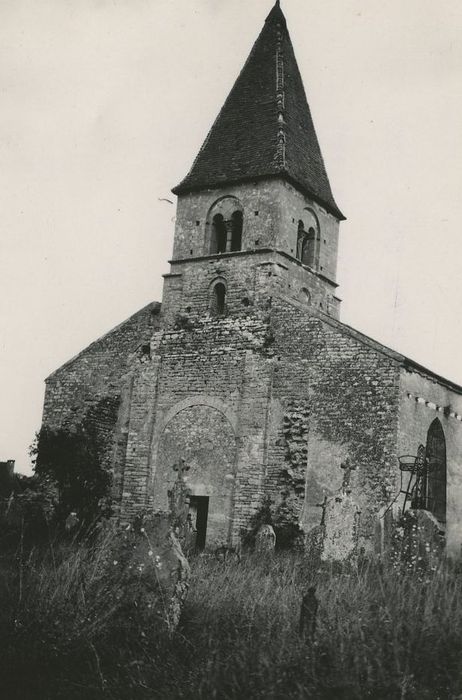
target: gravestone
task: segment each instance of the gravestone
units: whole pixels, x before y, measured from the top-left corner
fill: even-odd
[[[140,517],[134,527],[124,532],[124,541],[119,551],[119,562],[114,558],[114,564],[120,563],[125,569],[125,595],[143,620],[154,618],[156,624],[163,623],[170,633],[174,632],[179,622],[182,609],[188,593],[190,576],[190,568],[182,548],[190,529],[190,520],[188,516],[188,507],[189,493],[183,476],[188,467],[181,459],[173,468],[179,473],[169,494],[169,512]]]
[[[276,543],[276,535],[274,530],[272,526],[268,524],[264,524],[260,526],[255,537],[255,549],[256,553],[263,554],[269,554],[274,552]]]
[[[144,623],[148,620],[152,620],[152,624],[163,624],[169,632],[173,633],[179,622],[181,611],[188,593],[190,574],[190,568],[187,560],[182,551],[179,541],[170,524],[168,514],[161,513],[139,519],[136,527],[124,532],[123,543],[114,557],[113,564],[124,568],[124,597]]]
[[[348,460],[340,465],[344,472],[342,485],[337,494],[325,499],[322,505],[322,538],[321,561],[343,561],[357,553],[358,547],[360,510],[352,494],[351,475],[355,468]]]

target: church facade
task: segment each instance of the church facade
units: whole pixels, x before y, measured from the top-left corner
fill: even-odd
[[[47,379],[43,425],[53,430],[69,430],[90,424],[98,436],[102,464],[113,473],[113,495],[122,519],[129,519],[141,511],[166,511],[168,492],[177,476],[173,468],[182,458],[189,467],[186,477],[191,494],[190,508],[203,546],[237,542],[269,498],[280,518],[300,525],[307,536],[319,526],[323,501],[347,493],[355,500],[357,538],[366,551],[376,547],[377,521],[390,509],[403,506],[402,475],[406,486],[410,472],[401,472],[399,458],[425,449],[421,479],[406,505],[425,510],[445,535],[448,551],[458,553],[462,539],[462,388],[342,323],[336,280],[339,225],[344,218],[333,197],[285,19],[278,1],[268,16],[251,53],[186,178],[173,190],[178,199],[171,271],[165,277],[162,303],[151,303],[64,365]]]

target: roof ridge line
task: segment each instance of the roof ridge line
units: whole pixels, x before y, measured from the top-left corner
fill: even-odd
[[[277,31],[276,54],[275,58],[276,62],[276,95],[277,117],[278,126],[277,129],[277,149],[276,154],[277,160],[277,164],[281,170],[285,170],[286,166],[286,136],[285,127],[286,123],[285,118],[285,93],[284,56],[282,38],[282,31],[279,25]]]

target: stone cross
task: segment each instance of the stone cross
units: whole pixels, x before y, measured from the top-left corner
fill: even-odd
[[[322,503],[316,503],[315,506],[321,508],[322,510],[321,520],[320,524],[322,527],[325,523],[325,515],[327,503],[327,495],[324,495],[324,498]]]
[[[180,458],[177,463],[173,465],[173,470],[177,472],[178,472],[178,479],[183,479],[186,472],[189,471],[190,467],[183,458]]]
[[[184,473],[190,469],[190,465],[186,464],[185,460],[180,458],[173,468],[178,474],[173,485],[172,489],[168,491],[170,521],[177,534],[186,526],[189,509],[189,500],[190,492],[184,480]]]
[[[344,471],[342,486],[342,490],[345,495],[351,493],[351,488],[350,484],[351,478],[351,472],[357,468],[351,465],[349,458],[347,458],[345,462],[341,463],[341,467]]]

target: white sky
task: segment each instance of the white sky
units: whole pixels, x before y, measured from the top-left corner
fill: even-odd
[[[28,446],[40,424],[45,377],[86,345],[150,301],[161,299],[162,280],[172,248],[174,207],[158,198],[176,199],[169,193],[188,169],[245,60],[271,6],[271,0],[0,0],[0,398],[0,459],[16,458],[18,470],[28,471]],[[339,279],[344,321],[461,384],[462,366],[459,356],[462,343],[461,221],[462,217],[462,2],[455,0],[281,0],[334,193],[348,220],[341,225]]]

